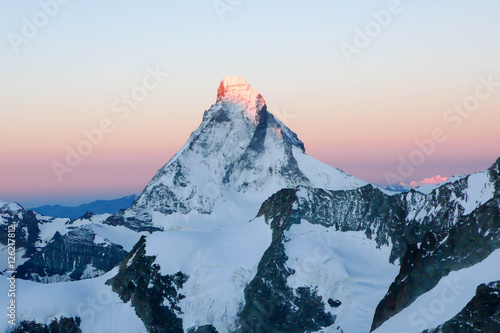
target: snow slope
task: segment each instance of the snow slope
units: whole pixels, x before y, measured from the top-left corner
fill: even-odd
[[[415,191],[422,193],[427,195],[439,189],[455,182],[461,181],[465,182],[465,187],[463,191],[462,196],[458,201],[464,210],[463,215],[470,214],[475,209],[489,200],[495,195],[495,187],[494,183],[490,178],[490,171],[482,171],[466,176],[454,176],[442,183],[435,185],[424,185],[416,188]],[[450,199],[456,199],[455,197]]]
[[[148,237],[146,250],[148,255],[158,256],[156,261],[160,266],[163,274],[174,274],[181,271],[190,277],[179,292],[187,297],[179,302],[183,312],[182,319],[185,330],[195,325],[200,326],[210,324],[214,325],[220,333],[233,332],[237,327],[237,315],[243,306],[244,298],[244,288],[255,274],[259,260],[271,242],[271,230],[261,217],[249,223],[238,224],[219,231],[167,231],[153,234]]]
[[[470,214],[475,208],[485,203],[493,197],[495,193],[495,188],[494,184],[491,180],[488,171],[482,171],[469,176],[467,182],[466,196],[461,202],[461,204],[464,209],[463,215]]]
[[[398,267],[389,263],[390,247],[377,248],[375,240],[368,240],[363,232],[340,232],[318,225],[314,225],[303,220],[300,224],[294,225],[285,233],[289,241],[285,243],[285,250],[288,257],[287,266],[294,269],[296,273],[288,277],[288,285],[295,289],[302,286],[317,288],[318,295],[322,296],[327,310],[337,317],[334,324],[330,327],[322,330],[322,332],[339,332],[337,326],[347,333],[358,333],[369,332],[376,306],[398,273]],[[334,300],[339,300],[342,304],[337,308],[330,307],[327,302],[330,298]]]
[[[419,333],[426,329],[433,328],[449,320],[459,313],[474,296],[478,285],[495,281],[500,279],[500,250],[496,250],[483,261],[471,267],[450,273],[450,274],[442,279],[436,287],[421,296],[412,304],[391,318],[373,332],[376,333],[392,333],[396,332],[405,333]]]
[[[42,284],[30,281],[16,280],[17,323],[23,320],[35,320],[40,323],[49,324],[54,318],[79,316],[82,320],[81,325],[82,332],[109,333],[134,332],[141,333],[146,331],[144,325],[129,304],[124,304],[114,292],[104,282],[116,274],[117,268],[100,277],[86,280],[48,284]],[[10,301],[6,292],[1,292],[0,297],[0,304],[5,305]],[[5,332],[12,327],[4,320],[0,320],[0,331]],[[4,291],[8,290],[8,281],[3,277],[0,281],[0,290]]]

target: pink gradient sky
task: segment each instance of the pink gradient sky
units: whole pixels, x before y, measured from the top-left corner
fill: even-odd
[[[96,199],[111,198],[140,192],[155,173],[182,146],[201,120],[203,112],[215,101],[219,82],[226,75],[241,75],[265,97],[269,109],[297,133],[311,156],[363,179],[382,185],[387,184],[383,173],[397,170],[399,156],[407,157],[415,148],[415,140],[428,139],[435,128],[443,128],[449,137],[405,181],[419,180],[437,175],[446,176],[469,173],[488,168],[500,155],[500,88],[455,130],[442,119],[445,111],[474,92],[479,78],[491,75],[499,81],[500,28],[494,12],[500,12],[500,5],[485,1],[438,4],[424,1],[405,5],[405,10],[348,65],[339,48],[341,42],[352,42],[355,27],[370,21],[370,11],[386,8],[386,0],[353,5],[340,2],[308,4],[292,1],[279,5],[261,1],[245,3],[231,11],[222,22],[210,4],[157,4],[146,8],[137,4],[125,7],[115,0],[102,5],[108,15],[95,17],[96,4],[73,3],[63,10],[18,53],[13,52],[6,38],[1,43],[0,64],[3,75],[0,79],[2,118],[0,125],[0,200],[19,202],[28,207],[49,203],[75,204]],[[60,183],[51,168],[52,161],[63,161],[67,146],[75,147],[83,137],[82,130],[95,128],[104,117],[112,119],[116,129]],[[111,110],[112,101],[140,83],[148,67],[158,65],[171,75],[122,121]],[[2,33],[21,30],[21,18],[37,11],[36,5],[4,4],[0,22]]]

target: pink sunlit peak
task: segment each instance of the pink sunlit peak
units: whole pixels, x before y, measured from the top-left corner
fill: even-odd
[[[218,89],[217,96],[217,103],[224,102],[238,105],[243,108],[246,114],[253,120],[258,119],[258,113],[266,104],[262,95],[252,88],[242,76],[228,76],[223,79]]]
[[[430,178],[426,178],[422,180],[418,181],[411,181],[408,185],[414,188],[424,185],[435,185],[440,184],[448,180],[450,178],[446,177],[441,177],[441,175],[437,175]],[[404,186],[408,184],[402,183],[399,185]]]

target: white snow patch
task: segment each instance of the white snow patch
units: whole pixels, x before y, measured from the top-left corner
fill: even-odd
[[[299,168],[311,182],[312,187],[322,188],[332,190],[346,190],[355,189],[367,185],[368,183],[344,172],[323,163],[311,157],[304,153],[297,147],[293,146],[292,148],[293,154],[298,164]]]
[[[237,223],[229,228],[212,231],[189,231],[185,230],[167,231],[150,235],[147,239],[146,248],[147,255],[157,255],[156,261],[160,266],[162,275],[177,273],[181,271],[190,277],[179,292],[187,297],[179,302],[183,312],[182,317],[184,328],[189,328],[195,325],[203,325],[212,324],[220,333],[233,332],[236,328],[237,315],[244,303],[244,288],[256,273],[258,263],[271,241],[271,230],[261,217],[251,222]]]
[[[464,209],[464,215],[468,215],[473,211],[479,206],[485,203],[493,197],[495,192],[495,188],[494,184],[490,179],[489,175],[489,171],[483,171],[470,175],[468,179],[468,187],[466,191],[466,198],[460,203]]]
[[[142,322],[136,315],[130,303],[124,304],[105,282],[110,278],[117,274],[117,268],[98,278],[78,281],[49,284],[44,284],[23,280],[16,280],[16,288],[17,322],[25,320],[35,320],[40,323],[49,324],[54,318],[79,316],[82,320],[81,329],[85,333],[134,332],[141,333],[147,330]],[[1,292],[0,297],[0,304],[6,306],[9,300],[6,292]],[[6,320],[0,320],[0,332],[6,332],[9,327]],[[3,278],[0,282],[0,290],[8,290],[8,281]]]
[[[287,266],[295,270],[295,274],[290,276],[287,282],[289,286],[295,289],[302,286],[317,288],[317,293],[323,298],[326,310],[338,317],[332,327],[321,331],[325,332],[336,331],[333,327],[341,326],[344,332],[369,332],[373,316],[377,305],[384,296],[398,272],[399,268],[389,263],[390,248],[386,247],[378,248],[374,240],[368,240],[362,232],[346,232],[334,231],[328,228],[303,221],[299,225],[293,225],[285,235],[291,240],[285,243],[285,250],[288,257]],[[327,302],[329,298],[343,302],[338,308],[331,308]]]

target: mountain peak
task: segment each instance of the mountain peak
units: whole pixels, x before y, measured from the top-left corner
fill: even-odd
[[[220,84],[217,97],[217,102],[204,112],[202,122],[179,152],[175,154],[167,164],[159,170],[130,209],[123,214],[124,223],[133,215],[133,228],[157,228],[152,223],[158,213],[165,215],[187,214],[193,211],[202,214],[226,214],[229,210],[241,219],[241,210],[234,208],[239,199],[247,196],[254,206],[246,212],[249,220],[255,217],[259,204],[272,194],[283,188],[293,188],[299,185],[310,186],[332,189],[352,189],[366,185],[366,183],[337,169],[332,168],[306,155],[304,145],[297,135],[268,111],[263,97],[241,77],[226,77]],[[179,220],[180,225],[185,225],[184,220]]]
[[[222,81],[218,89],[217,98],[217,103],[224,102],[231,104],[235,104],[241,107],[252,120],[258,120],[258,114],[266,104],[264,99],[261,94],[260,94],[250,86],[244,78],[240,76],[227,76]]]

